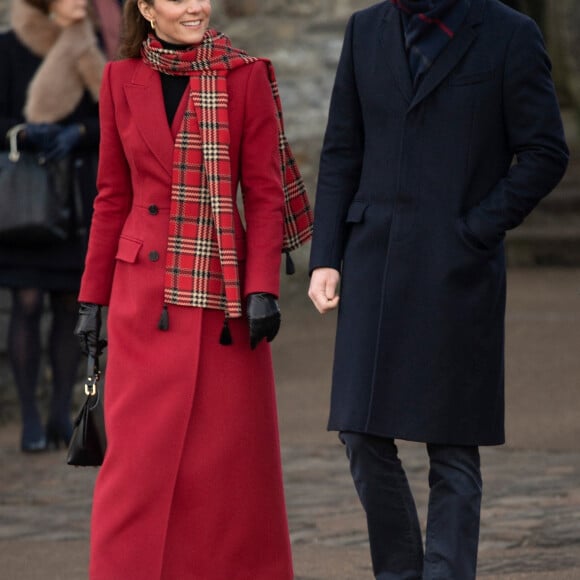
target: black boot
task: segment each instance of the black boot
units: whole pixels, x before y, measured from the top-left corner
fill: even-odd
[[[12,293],[12,307],[8,333],[8,346],[7,351],[18,393],[22,422],[21,449],[25,452],[38,452],[46,449],[46,439],[37,405],[36,397],[39,375],[41,353],[40,342],[40,322],[43,306],[43,294],[41,290],[35,289],[14,289]]]

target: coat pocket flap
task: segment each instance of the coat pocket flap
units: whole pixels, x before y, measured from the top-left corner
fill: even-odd
[[[363,220],[365,212],[368,206],[368,203],[363,201],[353,201],[349,207],[346,219],[346,223],[361,223]]]
[[[133,263],[136,261],[138,255],[143,243],[142,241],[121,236],[123,237],[120,237],[116,255],[116,259],[124,262]]]
[[[449,84],[454,86],[458,86],[476,84],[480,83],[485,82],[494,78],[494,71],[495,70],[491,69],[479,71],[463,73],[452,76],[449,80]]]

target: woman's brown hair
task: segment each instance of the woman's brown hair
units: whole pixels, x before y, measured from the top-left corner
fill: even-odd
[[[141,53],[141,47],[151,30],[150,24],[143,16],[139,10],[138,5],[138,0],[125,0],[123,11],[123,33],[119,52],[120,58],[138,58]],[[153,5],[153,0],[145,0],[149,5]]]

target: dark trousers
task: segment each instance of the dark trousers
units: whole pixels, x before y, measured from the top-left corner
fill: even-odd
[[[339,435],[345,444],[355,486],[367,517],[371,554],[374,573],[377,580],[475,580],[478,546],[482,487],[479,452],[477,446],[457,446],[426,444],[430,462],[429,480],[430,492],[425,546],[424,550],[416,506],[394,440],[359,433],[343,432]]]

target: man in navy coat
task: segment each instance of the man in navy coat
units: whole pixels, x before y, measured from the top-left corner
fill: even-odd
[[[310,298],[322,314],[339,306],[329,430],[338,430],[346,447],[355,484],[367,516],[374,572],[378,579],[469,580],[475,578],[481,496],[479,446],[504,443],[504,322],[506,277],[504,239],[559,182],[567,165],[568,156],[548,58],[539,29],[532,20],[495,0],[386,0],[354,14],[349,22],[338,67],[320,165],[311,260]],[[430,495],[425,550],[414,503],[394,440],[398,438],[426,442],[430,460]]]

